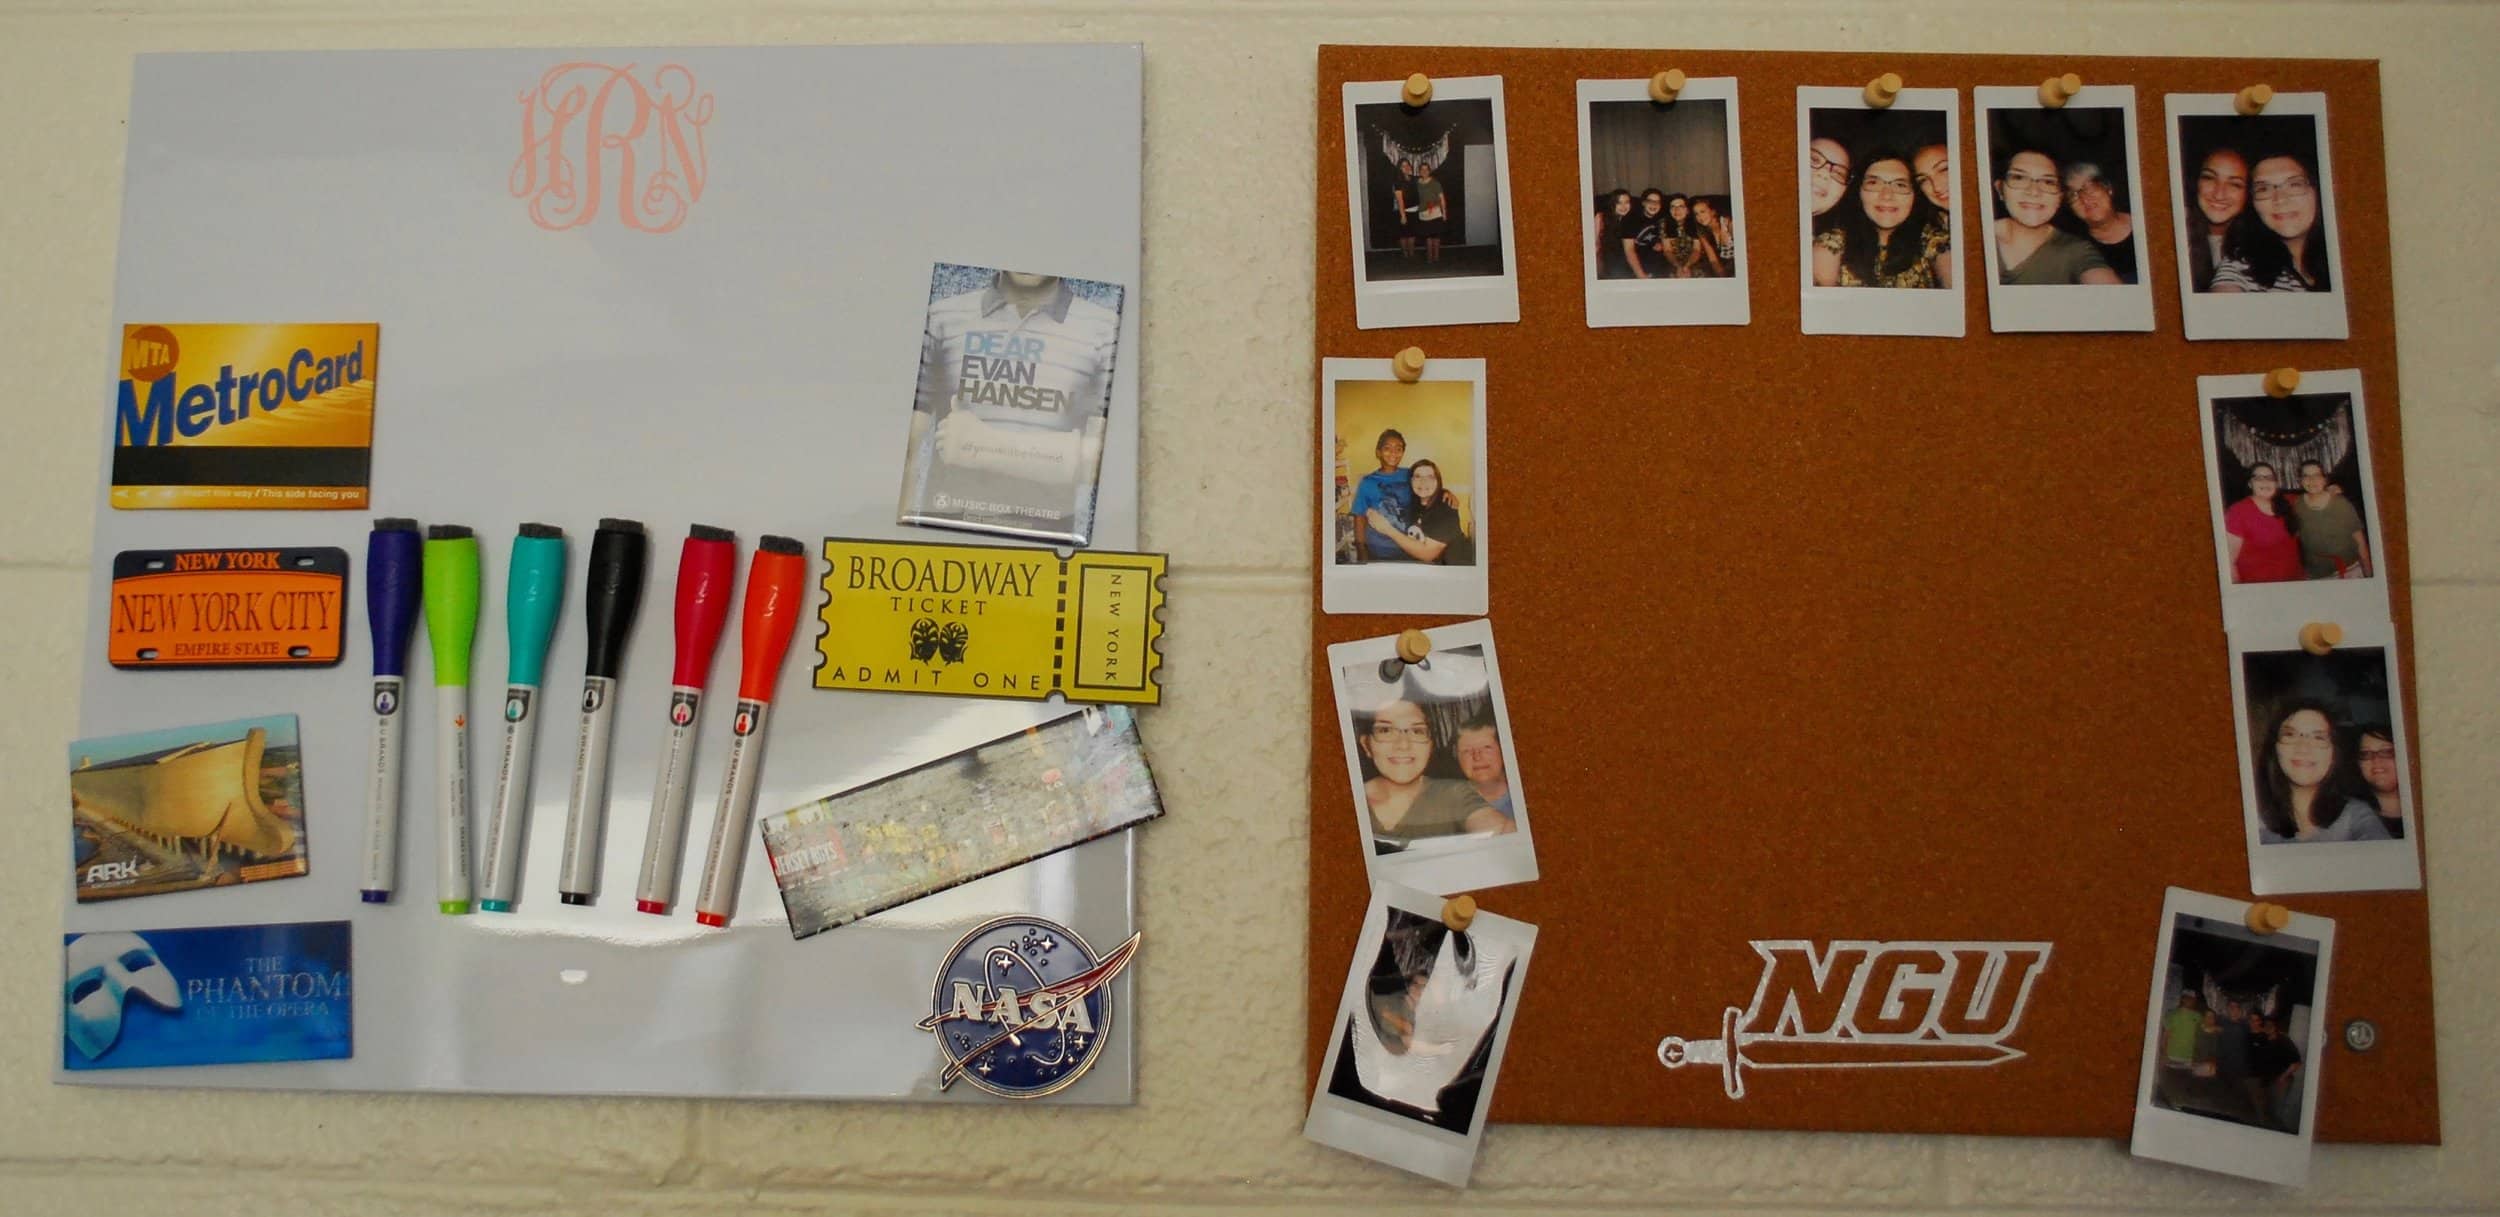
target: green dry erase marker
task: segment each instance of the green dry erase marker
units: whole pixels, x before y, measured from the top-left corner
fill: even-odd
[[[471,651],[479,610],[480,558],[478,543],[469,527],[436,524],[428,529],[422,557],[422,591],[437,703],[438,907],[444,914],[467,914],[471,908],[470,823],[466,711]]]

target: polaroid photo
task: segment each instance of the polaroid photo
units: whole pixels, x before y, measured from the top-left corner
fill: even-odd
[[[1440,920],[1443,897],[1376,880],[1303,1132],[1312,1141],[1462,1188],[1469,1180],[1537,933],[1535,926],[1479,911],[1464,931],[1452,931]]]
[[[1904,89],[1886,110],[1867,106],[1860,88],[1801,86],[1798,91],[1801,317],[1803,333],[1961,337],[1965,332],[1965,309],[1959,277],[1961,170],[1959,162],[1958,91],[1947,88]]]
[[[1994,332],[2150,331],[2154,326],[2152,291],[2141,272],[2150,266],[2137,191],[2142,180],[2137,142],[2135,89],[2121,85],[2084,87],[2062,109],[2041,106],[2038,86],[1976,88],[1978,163],[1989,174],[1980,196],[1991,327]]]
[[[1346,82],[1342,94],[1349,228],[1358,329],[1514,322],[1519,320],[1518,284],[1502,80],[1501,76],[1435,78],[1432,99],[1420,108],[1403,104],[1403,81]]]
[[[2385,619],[2390,605],[2376,491],[2359,370],[2303,372],[2296,392],[2279,398],[2268,394],[2262,374],[2198,378],[2211,523],[2225,620],[2231,630],[2332,621]]]
[[[1394,635],[1328,647],[1343,745],[1369,877],[1444,894],[1532,881],[1538,876],[1527,803],[1489,622],[1481,620],[1425,630],[1433,649],[1419,664],[1402,661]]]
[[[2330,919],[2294,913],[2286,929],[2266,935],[2247,927],[2248,903],[2174,888],[2166,892],[2150,985],[2131,1150],[2133,1155],[2295,1187],[2307,1181],[2335,932]]]
[[[2259,116],[2237,115],[2234,94],[2168,94],[2165,99],[2173,156],[2171,190],[2185,335],[2189,339],[2345,339],[2349,333],[2328,139],[2325,93],[2278,93]]]
[[[1484,359],[1429,359],[1417,383],[1398,382],[1389,359],[1331,359],[1323,361],[1319,534],[1324,612],[1477,615],[1487,612],[1490,520]]]
[[[1117,359],[1124,288],[1117,284],[977,266],[937,264],[933,271],[921,344],[909,442],[898,508],[898,523],[996,534],[1084,547],[1090,544],[1099,468]]]
[[[2407,729],[2392,626],[2382,619],[2341,622],[2342,640],[2322,655],[2303,648],[2299,626],[2230,635],[2233,701],[2243,785],[2244,819],[2252,891],[2258,894],[2419,889],[2421,881]]]
[[[1577,83],[1581,183],[1585,200],[1583,249],[1586,310],[1589,327],[1749,324],[1749,265],[1745,245],[1737,83],[1734,77],[1692,78],[1670,104],[1651,101],[1648,80],[1582,80]]]

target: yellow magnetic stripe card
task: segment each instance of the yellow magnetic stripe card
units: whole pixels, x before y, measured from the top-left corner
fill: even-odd
[[[374,324],[125,324],[113,406],[112,504],[118,508],[361,508],[367,504],[375,388],[378,377],[379,327]]]
[[[822,547],[827,564],[814,685],[821,688],[1045,700],[1054,692],[1071,702],[1159,703],[1163,555],[1089,551],[1062,557],[1050,549],[827,538]]]

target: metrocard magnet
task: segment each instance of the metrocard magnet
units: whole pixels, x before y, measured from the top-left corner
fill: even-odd
[[[1069,702],[1158,704],[1164,555],[1090,551],[1063,556],[1049,549],[827,538],[815,687],[1046,701],[1054,692]]]

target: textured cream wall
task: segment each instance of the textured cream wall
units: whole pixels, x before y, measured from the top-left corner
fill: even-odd
[[[968,0],[450,3],[17,0],[0,7],[0,471],[10,504],[0,541],[0,759],[18,780],[0,799],[16,847],[1,858],[0,1212],[483,1214],[829,1210],[893,1213],[1227,1210],[1886,1212],[2500,1211],[2499,890],[2482,871],[2500,852],[2500,643],[2500,312],[2499,8],[2474,4],[1779,2],[1645,3],[1454,0],[1442,4],[974,2]],[[1495,1128],[1464,1199],[1299,1140],[1307,569],[1313,48],[1321,41],[2380,57],[2383,61],[2413,543],[2421,746],[2431,831],[2445,1150],[2325,1149],[2311,1187],[2298,1195],[2130,1161],[2116,1142]],[[94,465],[96,335],[108,322],[130,55],[149,49],[1137,39],[1147,46],[1146,542],[1174,557],[1169,702],[1146,725],[1173,814],[1144,834],[1141,901],[1153,942],[1139,978],[1143,1102],[1126,1111],[100,1091],[52,1086],[62,740],[72,724]]]

